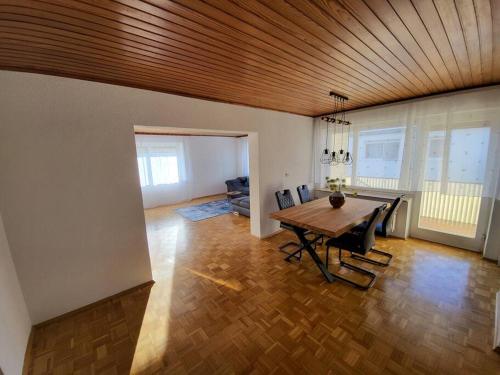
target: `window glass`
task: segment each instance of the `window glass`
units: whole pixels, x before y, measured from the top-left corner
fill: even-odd
[[[451,131],[448,167],[448,182],[473,183],[482,183],[484,180],[489,142],[490,128],[483,128],[454,129]]]
[[[153,185],[168,184],[178,183],[179,181],[178,164],[176,156],[154,156],[150,158],[151,162],[151,167],[152,173]]]
[[[142,145],[137,147],[137,157],[140,181],[141,187],[179,183],[182,178],[181,174],[183,171],[183,149],[181,143],[168,143],[156,144],[149,146]]]
[[[365,147],[365,158],[368,159],[378,159],[382,158],[383,152],[383,143],[367,143]]]
[[[355,160],[356,164],[356,182],[361,186],[397,188],[397,183],[400,176],[403,153],[402,152],[404,144],[405,134],[405,128],[391,128],[367,130],[359,132],[357,141],[358,145],[358,156]],[[384,179],[393,181],[382,181]]]
[[[399,150],[400,144],[399,140],[394,142],[388,142],[384,143],[383,152],[383,157],[384,161],[397,161],[399,157]]]
[[[428,135],[427,158],[426,166],[425,171],[425,181],[437,181],[441,180],[445,140],[445,131],[430,131]]]

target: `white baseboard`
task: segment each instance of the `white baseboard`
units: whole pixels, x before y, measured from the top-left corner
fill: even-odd
[[[493,349],[496,350],[500,350],[500,290],[496,295],[496,304],[495,319],[494,334]]]
[[[275,231],[270,234],[260,237],[261,240],[263,240],[274,236],[283,231],[284,229],[281,228]]]

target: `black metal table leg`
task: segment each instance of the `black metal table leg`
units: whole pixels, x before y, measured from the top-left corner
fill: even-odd
[[[322,273],[325,278],[329,283],[333,283],[335,281],[335,277],[328,271],[324,263],[323,263],[318,255],[311,245],[311,244],[316,242],[320,238],[318,237],[310,241],[306,239],[304,231],[297,227],[294,231],[302,244],[304,245],[304,250],[306,250]]]

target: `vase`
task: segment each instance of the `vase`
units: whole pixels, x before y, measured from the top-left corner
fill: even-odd
[[[329,196],[329,201],[332,207],[335,208],[339,208],[343,206],[345,202],[345,197],[344,193],[340,192],[332,192]]]

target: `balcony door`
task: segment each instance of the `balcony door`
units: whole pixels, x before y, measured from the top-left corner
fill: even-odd
[[[461,126],[446,130],[434,129],[427,131],[422,152],[422,159],[424,166],[420,188],[415,197],[415,203],[412,222],[412,236],[477,251],[482,249],[492,199],[483,197],[484,193],[491,129],[481,123],[468,123]]]

